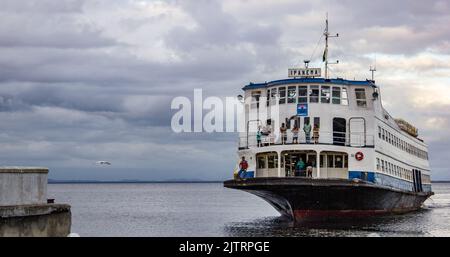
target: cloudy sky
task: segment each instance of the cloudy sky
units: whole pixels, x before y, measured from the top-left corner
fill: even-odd
[[[267,0],[178,0],[168,1],[100,0],[0,0],[0,165],[21,165],[46,166],[51,169],[50,179],[224,179],[230,177],[236,161],[236,134],[175,134],[170,127],[170,120],[174,112],[169,107],[174,96],[192,97],[194,88],[202,88],[205,95],[234,96],[240,93],[240,88],[250,81],[256,82],[286,78],[288,68],[299,64],[303,59],[312,58],[319,65],[323,45],[316,47],[324,26],[325,13],[329,13],[331,32],[339,32],[340,37],[331,41],[330,59],[340,59],[340,64],[332,67],[332,75],[352,79],[370,78],[369,67],[376,60],[377,67],[376,82],[382,88],[384,105],[393,116],[405,118],[419,127],[421,136],[429,143],[433,179],[449,179],[450,135],[450,1],[367,1],[353,0],[331,1]],[[114,164],[108,168],[94,165],[96,160],[109,160]]]

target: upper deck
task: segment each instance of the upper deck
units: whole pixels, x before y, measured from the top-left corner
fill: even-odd
[[[307,141],[303,128],[307,124],[311,124],[311,139],[314,133],[319,135],[314,142],[318,144],[330,144],[346,146],[374,146],[373,114],[374,108],[374,94],[378,90],[373,81],[368,80],[364,81],[338,79],[312,78],[294,78],[271,81],[263,83],[251,83],[243,87],[247,105],[245,111],[246,131],[240,135],[239,148],[245,148],[257,146],[256,135],[259,131],[263,134],[262,139],[265,145],[283,144],[280,129],[286,127],[285,137],[287,142],[293,142],[296,137],[300,144]],[[298,135],[294,131],[298,128]]]

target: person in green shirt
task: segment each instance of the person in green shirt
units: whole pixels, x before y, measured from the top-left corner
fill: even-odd
[[[256,134],[257,146],[257,147],[261,147],[262,146],[261,141],[261,130],[259,127],[258,130]]]
[[[301,157],[297,162],[295,166],[295,176],[300,176],[302,170],[303,171],[305,168],[305,164],[302,159]]]
[[[311,125],[309,121],[306,121],[304,125],[303,129],[305,133],[306,143],[309,144],[310,142],[310,141]]]

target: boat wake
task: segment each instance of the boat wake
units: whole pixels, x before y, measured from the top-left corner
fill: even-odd
[[[436,195],[430,198],[426,201],[424,202],[423,207],[427,209],[435,209],[446,208],[450,208],[450,194],[438,194],[440,195]]]

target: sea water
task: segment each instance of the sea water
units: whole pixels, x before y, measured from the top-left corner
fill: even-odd
[[[450,236],[450,183],[433,183],[434,196],[427,200],[421,210],[407,214],[355,219],[342,219],[312,224],[295,225],[284,219],[265,201],[248,193],[223,187],[222,183],[129,183],[93,184],[50,184],[48,188],[49,198],[55,198],[55,202],[71,204],[72,210],[72,232],[84,236],[153,236],[157,237],[174,236],[320,236]]]

